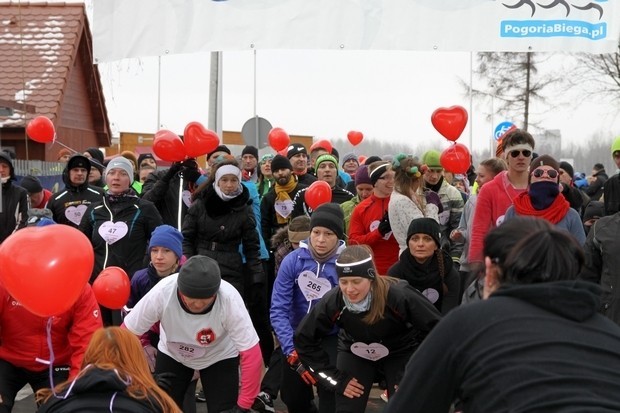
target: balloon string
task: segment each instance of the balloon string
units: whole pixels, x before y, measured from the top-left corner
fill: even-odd
[[[71,151],[75,153],[78,153],[78,151],[64,144],[58,140],[57,141],[57,136],[58,135],[54,134],[54,140],[53,138],[52,147],[54,143],[56,143],[65,148],[70,150]],[[51,150],[51,147],[50,148]]]
[[[46,328],[47,338],[47,342],[50,355],[49,364],[49,378],[50,386],[55,397],[56,395],[53,374],[53,368],[54,370],[53,364],[55,359],[54,354],[52,343],[52,331],[53,317],[49,317]]]

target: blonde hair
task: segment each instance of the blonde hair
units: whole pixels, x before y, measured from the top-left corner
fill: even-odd
[[[129,382],[126,392],[129,397],[143,401],[149,404],[157,403],[163,412],[181,412],[172,398],[157,385],[152,376],[141,345],[137,337],[127,330],[117,327],[106,327],[98,330],[94,333],[84,355],[82,363],[81,370],[76,377],[76,381],[88,372],[89,368],[94,367],[104,370],[116,371],[120,378]],[[45,402],[56,393],[61,393],[68,388],[72,381],[67,381],[56,386],[54,392],[50,389],[41,389],[36,394],[36,401],[40,404]]]
[[[351,245],[344,249],[338,258],[338,262],[344,264],[358,262],[371,257],[374,268],[375,277],[371,281],[370,291],[372,292],[372,298],[368,314],[361,320],[370,325],[374,324],[383,319],[387,303],[387,297],[390,285],[398,282],[398,279],[392,277],[379,275],[377,272],[372,251],[368,245]]]

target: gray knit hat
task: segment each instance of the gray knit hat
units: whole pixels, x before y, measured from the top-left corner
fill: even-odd
[[[213,297],[219,289],[221,282],[220,268],[217,262],[211,258],[205,256],[197,255],[188,259],[182,266],[177,279],[177,285],[180,292],[187,297],[197,299]]]
[[[132,164],[130,160],[121,156],[118,156],[109,161],[105,173],[106,175],[113,169],[119,168],[125,170],[129,176],[131,184],[134,180],[134,169]],[[90,167],[90,162],[89,165]]]

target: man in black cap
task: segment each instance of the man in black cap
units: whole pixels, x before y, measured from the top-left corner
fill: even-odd
[[[574,170],[572,165],[564,160],[559,163],[559,177],[562,190],[561,192],[569,203],[571,208],[575,209],[580,215],[582,218],[586,207],[590,201],[589,196],[575,186],[573,182]]]
[[[242,173],[242,181],[252,182],[256,183],[258,178],[257,174],[258,158],[258,150],[255,146],[248,145],[243,148],[241,155]]]
[[[317,180],[316,176],[308,172],[308,155],[305,146],[299,143],[292,143],[288,148],[287,153],[287,157],[290,161],[292,166],[292,171],[297,178],[298,182],[307,186]]]
[[[207,166],[206,164],[207,172],[207,173],[216,162],[217,160],[220,156],[231,155],[231,152],[229,148],[225,145],[218,145],[213,151],[208,153],[206,156]]]
[[[74,154],[69,160],[63,172],[63,180],[65,184],[64,190],[58,192],[51,197],[46,207],[52,211],[53,218],[56,223],[68,225],[77,228],[86,210],[90,204],[97,202],[102,201],[104,194],[104,189],[90,185],[88,180],[91,168],[91,163],[88,157],[81,154]]]
[[[0,244],[10,235],[17,230],[25,227],[27,223],[27,214],[28,208],[27,191],[23,188],[13,184],[15,177],[14,167],[11,158],[6,152],[2,151],[0,154],[0,176],[2,196],[1,197],[0,222]]]
[[[271,168],[275,183],[263,198],[261,202],[261,226],[263,238],[269,250],[272,251],[276,246],[270,246],[272,236],[278,229],[287,225],[292,213],[293,200],[298,191],[307,186],[297,181],[293,175],[291,162],[285,157],[281,155],[277,155],[272,159]]]
[[[43,188],[40,181],[37,177],[30,175],[26,175],[20,182],[20,186],[27,190],[31,208],[40,209],[44,208],[52,195],[51,191]]]

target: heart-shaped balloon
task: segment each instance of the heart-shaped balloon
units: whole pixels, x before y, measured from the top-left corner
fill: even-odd
[[[26,128],[27,135],[33,140],[37,142],[44,143],[49,143],[54,141],[56,135],[55,132],[55,128],[51,120],[44,116],[38,116],[31,120],[28,124]]]
[[[92,288],[98,303],[101,305],[110,309],[120,309],[127,304],[130,294],[130,281],[128,276],[124,270],[119,267],[112,266],[104,269],[97,277],[93,283]]]
[[[270,146],[277,152],[281,151],[288,147],[290,143],[290,138],[286,131],[281,128],[277,127],[270,130],[268,137],[268,141]]]
[[[363,139],[363,135],[362,132],[356,131],[352,131],[348,132],[347,137],[350,143],[354,146],[355,146],[361,143]]]
[[[82,232],[68,225],[49,225],[41,227],[30,227],[19,230],[7,238],[0,246],[0,279],[11,296],[31,312],[42,317],[48,317],[61,314],[70,309],[79,297],[92,272],[94,261],[94,254],[91,242]]]
[[[456,141],[461,135],[468,121],[468,115],[466,109],[461,106],[456,105],[448,108],[439,108],[434,111],[431,117],[431,121],[436,130],[444,137],[451,141]]]
[[[209,153],[215,150],[220,143],[220,139],[216,133],[207,129],[200,122],[191,122],[184,128],[184,138],[185,152],[188,157],[195,158]]]
[[[155,134],[153,145],[153,151],[162,160],[170,162],[175,162],[182,161],[186,158],[185,147],[183,142],[178,135],[171,131],[162,129]]]
[[[467,147],[459,143],[455,143],[442,152],[440,158],[440,163],[446,171],[456,174],[466,174],[471,164],[471,158],[470,153]]]
[[[360,165],[364,165],[367,159],[367,156],[363,155],[359,155],[358,157],[358,161]]]
[[[332,191],[330,186],[327,182],[323,181],[314,181],[308,188],[305,192],[305,202],[313,211],[317,208],[322,204],[331,202],[332,198]]]

